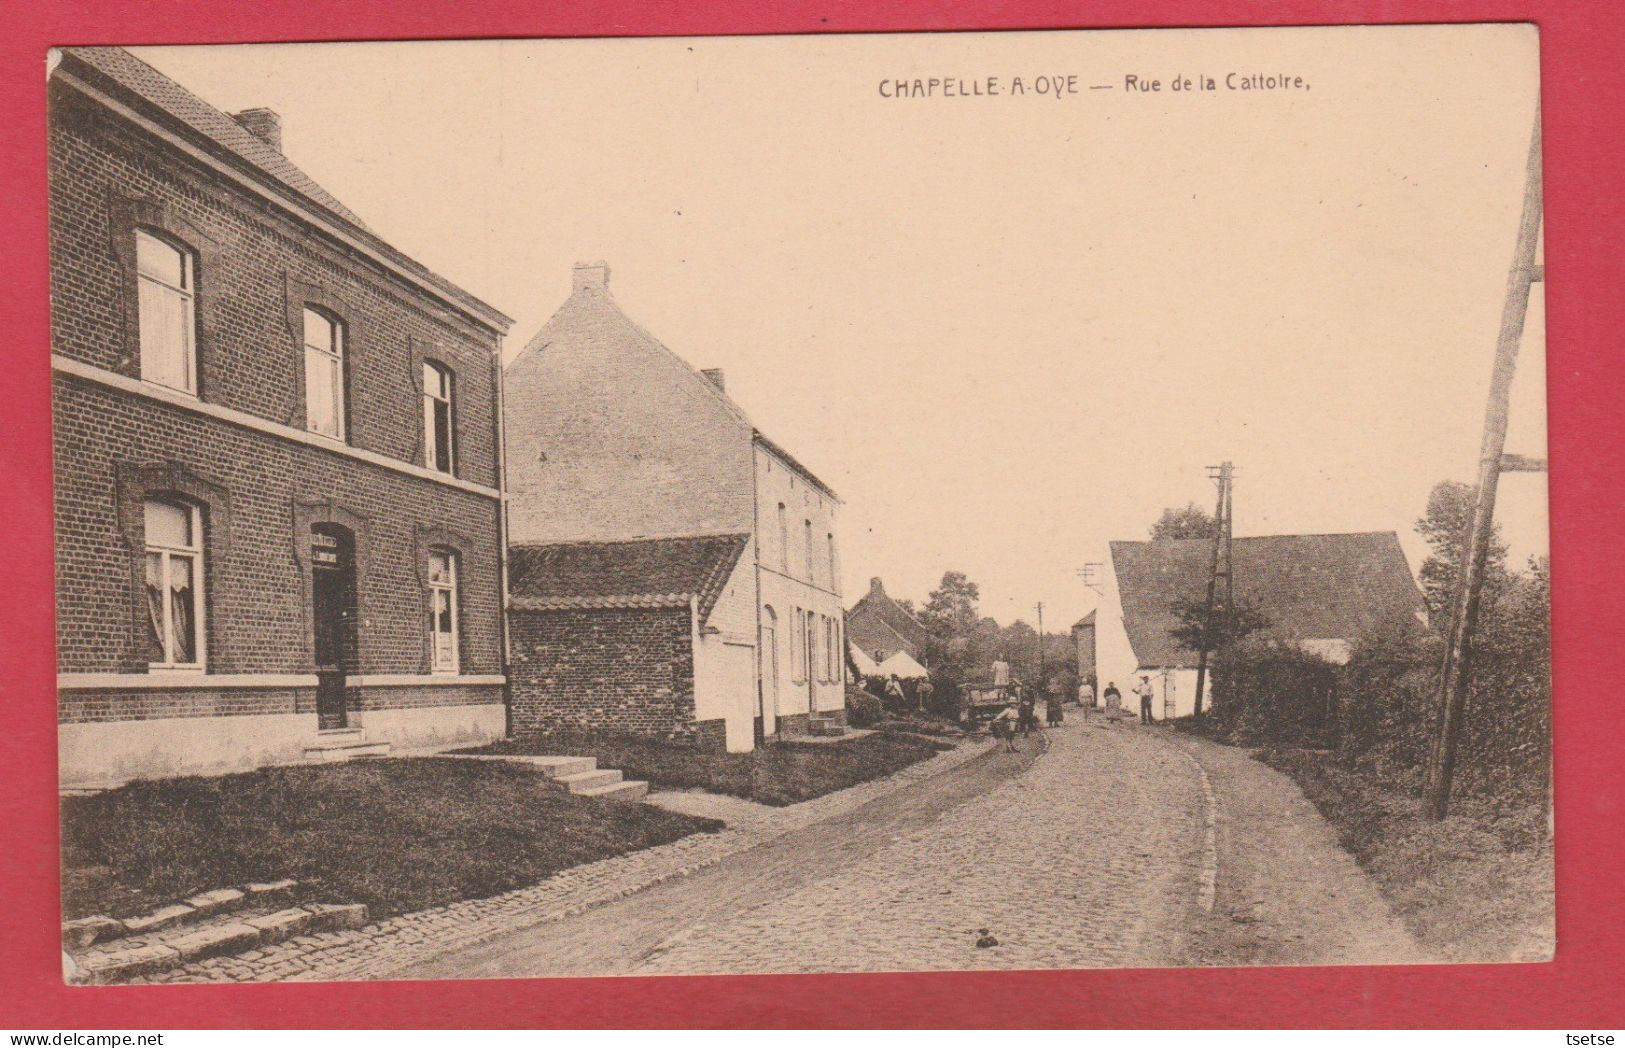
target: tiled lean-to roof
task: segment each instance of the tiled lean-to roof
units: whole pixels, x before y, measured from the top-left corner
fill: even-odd
[[[1271,632],[1287,640],[1355,640],[1371,628],[1386,623],[1403,623],[1421,629],[1426,605],[1394,532],[1249,537],[1233,539],[1234,592],[1238,603],[1249,602],[1259,607]],[[1111,542],[1112,559],[1127,635],[1141,666],[1196,666],[1197,653],[1181,646],[1172,635],[1179,622],[1173,608],[1177,602],[1201,600],[1205,594],[1212,553],[1211,539]]]
[[[697,601],[702,622],[709,616],[748,542],[748,533],[623,541],[520,545],[511,549],[509,562],[510,602],[516,610],[552,610],[686,606],[691,599]]]

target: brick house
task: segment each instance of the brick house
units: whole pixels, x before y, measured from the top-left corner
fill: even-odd
[[[65,783],[253,767],[262,763],[464,739],[486,739],[504,734],[499,346],[509,319],[390,247],[282,155],[278,116],[263,109],[227,116],[119,48],[78,48],[55,52],[49,87],[50,218],[60,772]]]
[[[865,674],[888,677],[893,674],[903,678],[926,676],[926,647],[930,635],[922,622],[886,593],[881,578],[872,578],[868,591],[845,615],[849,649],[856,667]]]
[[[786,451],[762,435],[726,393],[721,373],[697,371],[627,317],[609,294],[607,266],[576,266],[571,296],[508,366],[504,385],[510,546],[515,565],[510,621],[514,645],[510,684],[515,731],[577,727],[693,737],[737,752],[751,749],[759,737],[802,733],[844,720],[844,639],[835,530],[840,501],[832,490]],[[663,670],[647,654],[656,642],[670,653]],[[612,650],[640,655],[620,660],[603,655]],[[649,698],[643,706],[626,701],[632,694]]]
[[[1382,627],[1427,631],[1426,605],[1395,533],[1386,532],[1240,537],[1233,539],[1234,592],[1237,603],[1251,605],[1265,617],[1267,635],[1339,665],[1348,661],[1353,644],[1369,631]],[[1200,601],[1205,595],[1213,548],[1210,539],[1111,542],[1112,571],[1091,631],[1100,692],[1115,682],[1127,708],[1138,709],[1131,690],[1144,674],[1155,688],[1154,713],[1161,720],[1193,714],[1199,653],[1184,646],[1175,634],[1180,621],[1174,609],[1179,603]]]

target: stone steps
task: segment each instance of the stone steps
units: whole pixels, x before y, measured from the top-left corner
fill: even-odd
[[[817,736],[841,736],[846,734],[847,728],[844,723],[834,718],[822,717],[809,718],[808,727],[809,734]]]
[[[447,753],[440,756],[461,759],[496,760],[531,765],[545,775],[550,785],[567,791],[574,795],[622,801],[640,801],[649,791],[649,783],[638,780],[625,780],[620,770],[598,768],[596,758],[558,755],[520,755]]]
[[[612,784],[591,787],[572,791],[576,795],[618,801],[639,801],[649,793],[650,785],[646,780],[624,780]]]
[[[286,879],[273,882],[251,882],[236,888],[223,888],[197,894],[181,902],[169,904],[146,913],[120,919],[97,915],[64,922],[61,927],[63,948],[81,948],[118,939],[150,935],[233,911],[279,903],[290,895],[297,885],[296,881]]]
[[[318,731],[316,740],[304,748],[303,755],[306,761],[322,763],[345,761],[356,758],[387,756],[391,748],[388,742],[366,742],[361,728],[346,728]]]
[[[278,909],[268,906],[218,914],[199,922],[177,925],[142,935],[131,935],[64,952],[64,975],[68,982],[79,984],[102,984],[119,983],[156,975],[207,958],[246,953],[295,938],[362,927],[369,921],[366,905],[306,904]]]

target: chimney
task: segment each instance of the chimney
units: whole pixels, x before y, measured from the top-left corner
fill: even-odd
[[[576,263],[573,270],[573,293],[589,290],[603,292],[607,291],[609,276],[609,268],[604,261],[593,263]]]
[[[725,377],[723,369],[703,369],[701,373],[715,386],[720,390],[725,391]]]
[[[247,130],[279,153],[283,152],[280,116],[275,112],[267,108],[253,108],[232,114],[232,118]]]
[[[877,577],[872,577],[870,583],[870,595],[879,597],[885,595],[881,578]]]

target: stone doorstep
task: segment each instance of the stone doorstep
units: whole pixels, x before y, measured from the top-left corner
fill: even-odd
[[[594,797],[616,801],[639,801],[648,794],[650,787],[648,781],[636,780],[625,780],[603,785],[599,785],[578,789],[572,788],[572,793],[577,796]]]
[[[198,960],[248,952],[294,939],[314,943],[313,935],[359,928],[369,921],[365,904],[312,904],[239,920],[228,920],[165,937],[160,941],[126,945],[115,943],[108,949],[70,958],[65,968],[76,982],[101,984],[120,982],[161,973]]]
[[[144,914],[120,920],[103,915],[95,915],[64,922],[61,927],[63,947],[80,949],[121,937],[148,935],[172,927],[267,902],[285,895],[297,886],[296,880],[284,879],[270,882],[251,882],[239,888],[222,888],[197,894],[180,903],[172,904]]]
[[[551,781],[567,789],[572,793],[579,793],[591,788],[616,784],[622,781],[624,775],[619,770],[609,769],[596,769],[591,771],[552,776]]]

